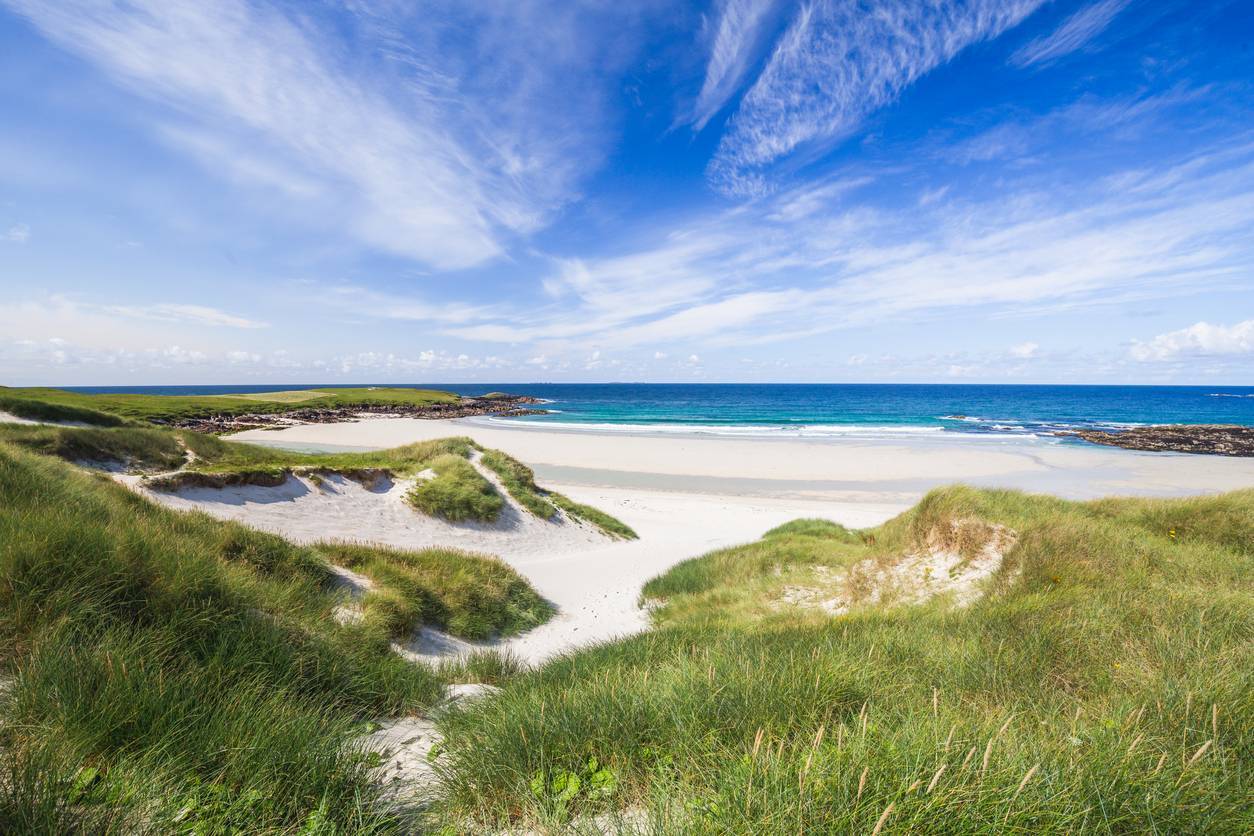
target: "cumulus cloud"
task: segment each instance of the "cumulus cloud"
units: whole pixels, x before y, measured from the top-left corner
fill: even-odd
[[[1028,341],[1013,346],[1009,349],[1009,353],[1016,358],[1026,359],[1034,356],[1038,353],[1039,345],[1034,342]]]
[[[1158,335],[1147,342],[1135,342],[1130,350],[1133,358],[1140,361],[1165,361],[1197,356],[1238,355],[1254,353],[1254,318],[1231,325],[1212,324],[1204,321],[1182,329]]]
[[[30,226],[24,223],[19,223],[10,227],[0,238],[2,240],[12,243],[24,244],[30,239],[31,233]]]

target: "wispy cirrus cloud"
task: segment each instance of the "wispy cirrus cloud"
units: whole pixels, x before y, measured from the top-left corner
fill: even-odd
[[[449,333],[485,341],[545,345],[548,352],[571,346],[624,347],[686,343],[727,346],[760,344],[888,321],[923,322],[954,311],[979,310],[986,315],[1006,316],[1146,299],[1231,285],[1254,266],[1254,249],[1245,233],[1254,214],[1254,145],[1200,154],[1153,174],[1128,170],[1062,194],[1008,186],[1007,194],[976,202],[954,198],[915,202],[910,211],[835,204],[799,214],[781,211],[806,199],[802,188],[749,207],[737,207],[668,234],[657,247],[611,258],[561,262],[550,282],[564,297],[560,310],[537,309],[500,320],[450,328]]]
[[[102,310],[108,313],[131,318],[165,322],[248,329],[269,327],[267,323],[228,313],[213,307],[191,304],[161,303],[143,306],[105,306]]]
[[[723,0],[719,5],[709,59],[702,87],[693,108],[692,123],[699,132],[737,91],[757,52],[762,33],[776,4],[776,0]]]
[[[712,185],[729,194],[755,194],[765,190],[765,172],[773,164],[807,146],[824,147],[852,134],[869,114],[894,100],[904,89],[926,73],[947,62],[971,44],[997,37],[1036,10],[1045,0],[961,0],[926,4],[903,0],[890,0],[872,8],[847,0],[822,0],[803,6],[778,42],[760,75],[743,98],[707,170]]]
[[[456,4],[412,13],[395,4],[372,5],[367,25],[346,42],[344,27],[324,32],[313,8],[299,16],[265,2],[169,0],[71,0],[58,3],[0,0],[30,21],[53,42],[93,62],[130,89],[171,109],[154,127],[158,136],[235,179],[287,192],[295,213],[336,216],[360,243],[443,269],[475,265],[503,254],[509,237],[538,229],[573,194],[578,180],[599,160],[596,109],[602,78],[594,72],[594,45],[572,51],[583,8],[539,17],[530,3],[511,4],[497,12],[466,11]],[[446,38],[446,29],[466,26],[457,14],[477,15],[470,42]],[[465,94],[480,87],[495,92],[469,105]],[[416,33],[408,38],[388,38],[389,25]],[[536,111],[545,111],[547,131],[536,129]],[[550,49],[545,61],[533,61],[532,49]],[[314,212],[300,202],[319,196]],[[622,26],[623,44],[633,41]]]
[[[1051,62],[1082,48],[1107,28],[1119,13],[1129,4],[1131,0],[1098,0],[1070,16],[1051,34],[1031,41],[1013,54],[1009,60],[1016,66],[1024,67]]]

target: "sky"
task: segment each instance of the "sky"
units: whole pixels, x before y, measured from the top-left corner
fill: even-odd
[[[693,381],[1111,383],[1254,384],[1254,10],[1247,0],[725,0],[688,4],[671,0],[424,0],[0,0],[0,383],[15,385]]]

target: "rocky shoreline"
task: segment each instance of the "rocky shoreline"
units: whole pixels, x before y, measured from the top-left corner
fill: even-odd
[[[1078,437],[1092,443],[1143,451],[1172,452],[1248,457],[1254,456],[1254,427],[1238,425],[1160,425],[1128,428],[1123,430],[1071,430],[1058,432],[1054,435]]]
[[[430,419],[448,419],[489,415],[510,417],[535,414],[547,414],[549,410],[537,409],[530,405],[542,403],[540,399],[528,396],[504,395],[495,394],[485,398],[463,398],[457,402],[420,405],[394,404],[372,404],[298,408],[278,413],[219,414],[183,419],[163,424],[175,428],[213,434],[228,434],[253,429],[278,429],[296,424],[349,422],[365,415]]]

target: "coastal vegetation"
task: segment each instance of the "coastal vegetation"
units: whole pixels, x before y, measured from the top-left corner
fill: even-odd
[[[875,529],[856,532],[816,520],[788,524],[750,545],[720,551],[680,564],[645,587],[657,627],[650,633],[582,651],[517,676],[495,698],[441,718],[446,745],[437,763],[446,783],[443,816],[484,827],[554,828],[591,819],[654,832],[909,832],[942,828],[955,832],[1250,832],[1250,753],[1254,741],[1254,490],[1186,500],[1113,500],[1079,503],[1012,492],[955,487],[932,492],[914,509]],[[894,568],[907,555],[935,552],[974,562],[995,536],[1006,549],[982,596],[964,608],[945,595],[914,605],[865,589],[839,618],[806,600],[848,594],[860,567]]]
[[[480,462],[495,473],[511,497],[530,513],[542,519],[550,519],[557,513],[557,509],[545,496],[534,480],[534,473],[529,467],[500,451],[488,450],[481,455]]]
[[[1254,490],[1190,499],[1110,499],[1087,502],[957,486],[931,492],[915,508],[874,529],[854,530],[818,518],[790,521],[754,542],[689,559],[648,582],[641,593],[656,629],[527,667],[508,654],[480,653],[437,665],[414,663],[397,653],[424,625],[473,640],[520,633],[550,619],[554,608],[507,564],[451,549],[406,550],[337,543],[300,544],[198,513],[176,513],[75,462],[145,473],[152,488],[322,479],[332,474],[364,482],[413,477],[433,516],[490,521],[510,499],[541,520],[564,514],[634,537],[623,523],[539,486],[527,465],[459,437],[373,452],[300,453],[238,443],[193,431],[129,424],[113,427],[0,425],[0,831],[386,832],[415,827],[384,802],[366,737],[383,718],[430,713],[443,739],[429,759],[440,781],[419,817],[457,832],[622,829],[628,832],[738,833],[972,831],[1249,833],[1254,705]],[[485,683],[502,689],[434,712],[449,683]]]
[[[464,457],[450,453],[437,456],[429,465],[434,474],[431,478],[419,481],[410,491],[408,499],[415,507],[427,513],[452,522],[473,521],[487,523],[496,521],[504,506],[504,502],[491,483]]]
[[[0,832],[228,832],[241,830],[365,833],[389,822],[374,802],[373,759],[357,742],[373,718],[423,710],[443,698],[444,674],[403,660],[389,643],[425,622],[471,638],[516,632],[546,619],[552,610],[519,575],[498,561],[443,549],[412,552],[335,544],[300,546],[241,525],[161,508],[110,479],[9,443],[0,443]],[[349,595],[334,568],[351,565],[369,584]],[[336,619],[335,613],[357,606],[362,617]]]
[[[407,407],[457,403],[460,397],[450,392],[396,387],[334,388],[256,393],[209,395],[158,395],[127,393],[84,393],[44,387],[30,388],[0,387],[0,410],[22,417],[37,420],[79,421],[84,423],[112,426],[126,420],[166,424],[199,418],[253,414],[279,414],[301,407],[343,408],[392,406]]]
[[[336,473],[409,477],[431,467],[436,476],[415,486],[409,497],[417,509],[450,521],[495,521],[504,504],[493,486],[465,459],[481,449],[480,463],[497,474],[510,496],[529,512],[542,519],[552,519],[559,507],[571,517],[591,524],[612,538],[635,539],[633,529],[607,513],[537,486],[531,469],[501,451],[484,450],[465,436],[419,442],[387,450],[344,453],[304,453],[230,441],[194,431],[132,426],[111,428],[0,424],[0,440],[70,461],[119,466],[129,471],[154,473],[148,484],[167,491],[190,485],[279,484],[290,474]]]
[[[636,532],[616,518],[594,507],[574,502],[562,494],[542,489],[536,485],[533,470],[502,451],[486,450],[479,461],[495,473],[511,497],[532,514],[542,519],[551,519],[559,508],[572,518],[590,523],[608,536],[618,539],[637,539]]]

